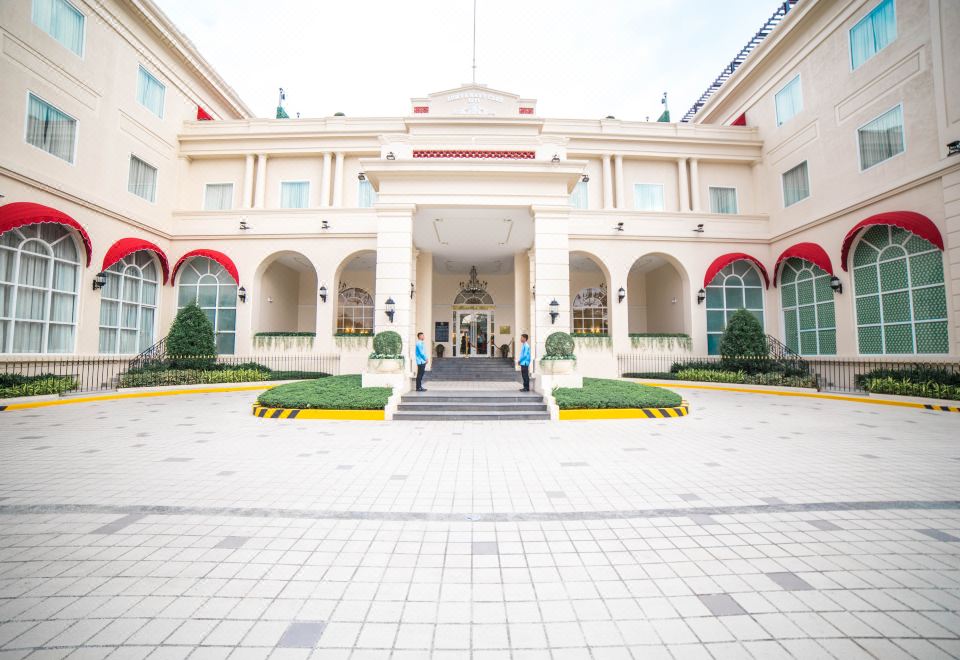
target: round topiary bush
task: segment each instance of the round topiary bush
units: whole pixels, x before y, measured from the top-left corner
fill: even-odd
[[[402,339],[398,332],[392,331],[382,331],[375,335],[373,341],[373,354],[377,357],[400,357],[402,350]]]
[[[195,369],[203,369],[212,366],[216,361],[216,350],[214,329],[209,319],[194,300],[178,311],[166,339],[166,352],[169,357],[169,367]]]
[[[759,320],[750,312],[745,309],[739,309],[731,316],[721,337],[719,349],[722,358],[743,357],[766,357],[769,351],[765,333]]]
[[[572,359],[574,356],[574,341],[570,334],[558,331],[551,334],[547,337],[545,345],[546,357],[553,359]]]

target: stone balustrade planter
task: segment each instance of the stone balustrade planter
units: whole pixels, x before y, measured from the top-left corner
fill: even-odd
[[[544,375],[567,375],[575,373],[577,361],[574,359],[563,359],[555,360],[541,359],[539,362],[539,372]]]
[[[404,358],[368,358],[367,365],[367,370],[369,373],[384,374],[394,374],[403,373],[404,365]]]

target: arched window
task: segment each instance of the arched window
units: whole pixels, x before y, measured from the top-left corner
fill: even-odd
[[[158,271],[156,259],[150,251],[140,250],[116,262],[106,272],[106,283],[101,292],[99,352],[106,354],[132,354],[141,352],[153,344],[158,290]]]
[[[485,291],[475,291],[467,289],[462,289],[457,295],[454,301],[454,305],[485,305],[490,306],[494,305],[494,301],[491,295]]]
[[[755,266],[744,258],[731,263],[718,272],[706,289],[708,348],[708,354],[718,354],[721,337],[727,322],[734,312],[743,308],[753,313],[763,326],[763,296],[764,284]]]
[[[573,319],[573,333],[594,334],[609,334],[607,293],[604,287],[589,287],[583,289],[575,296],[572,307]]]
[[[70,231],[58,224],[38,223],[10,230],[0,235],[0,353],[67,353],[73,351],[75,334],[80,264],[80,259],[76,243]]]
[[[804,355],[832,355],[836,353],[836,338],[834,300],[834,293],[830,286],[830,274],[811,262],[797,258],[789,258],[783,264],[781,272],[781,302],[783,311],[786,345],[795,352]]]
[[[217,262],[206,257],[193,257],[179,270],[178,293],[178,310],[193,301],[198,303],[212,323],[216,334],[216,346],[218,354],[233,354],[235,349],[237,285],[232,276]]]
[[[864,232],[854,251],[853,263],[859,352],[865,354],[947,353],[949,348],[947,314],[942,255],[937,247],[909,231],[892,225],[874,225]]]
[[[365,289],[353,287],[344,289],[338,294],[337,325],[337,333],[344,334],[372,334],[374,325],[374,304],[372,296]]]

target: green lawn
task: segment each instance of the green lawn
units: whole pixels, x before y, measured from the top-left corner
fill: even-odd
[[[619,408],[668,407],[680,405],[682,401],[681,395],[667,389],[618,380],[583,378],[583,389],[565,388],[556,388],[553,394],[560,409],[596,409]]]
[[[361,388],[361,375],[353,375],[333,376],[325,378],[286,384],[275,387],[261,394],[258,399],[258,404],[269,407],[307,409],[383,410],[393,389],[385,387]]]

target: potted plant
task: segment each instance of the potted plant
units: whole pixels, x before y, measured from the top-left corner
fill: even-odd
[[[504,343],[499,348],[500,353],[502,358],[507,359],[509,355],[510,348],[508,344]]]
[[[445,345],[443,344],[437,344],[435,348],[436,356],[439,358],[443,358],[445,350]]]
[[[574,354],[574,341],[570,334],[563,332],[554,332],[547,337],[545,345],[546,354],[540,361],[540,372],[546,375],[566,375],[571,374],[575,371],[576,363],[576,358]]]
[[[375,373],[399,373],[403,371],[404,359],[402,352],[402,338],[396,331],[383,331],[375,335],[373,341],[373,350],[368,359],[368,371]]]

